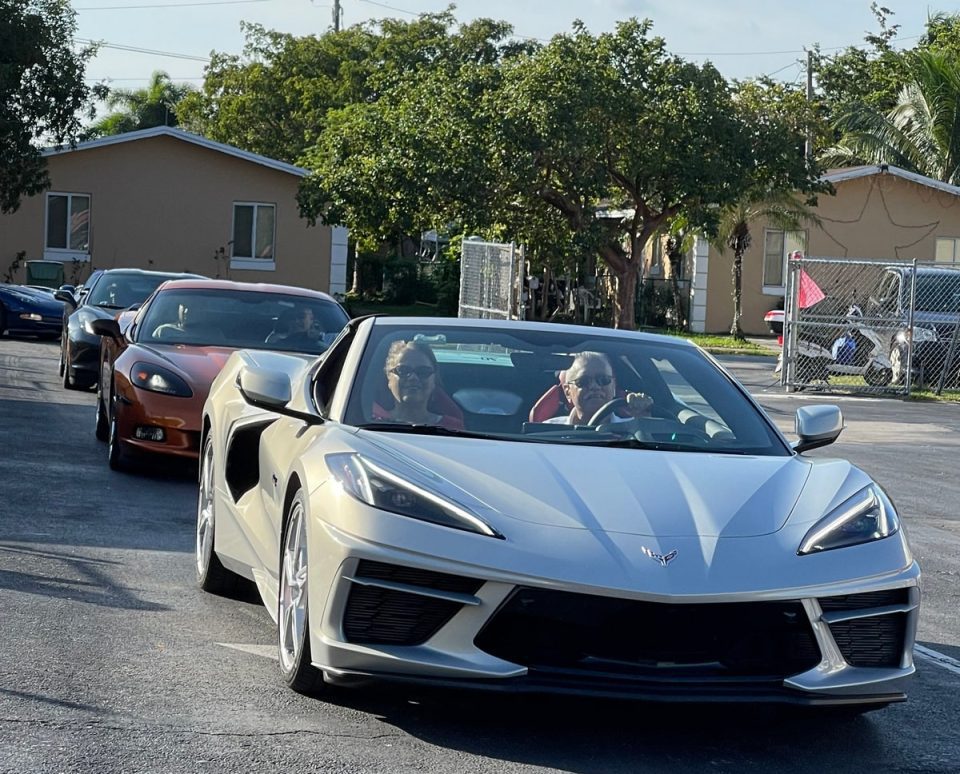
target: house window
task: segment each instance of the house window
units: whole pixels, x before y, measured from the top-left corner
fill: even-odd
[[[61,260],[89,260],[90,206],[90,196],[85,194],[57,193],[48,193],[46,197],[46,228],[44,257],[48,259]]]
[[[273,270],[275,266],[274,244],[275,240],[275,205],[271,204],[242,202],[234,204],[233,219],[233,236],[231,256],[231,267],[260,270]]]
[[[784,282],[787,257],[795,251],[805,254],[806,238],[806,231],[800,231],[792,232],[788,231],[767,229],[764,235],[763,280],[763,293],[775,295],[784,295]]]
[[[935,261],[938,263],[956,263],[960,262],[960,238],[936,238],[936,244]]]

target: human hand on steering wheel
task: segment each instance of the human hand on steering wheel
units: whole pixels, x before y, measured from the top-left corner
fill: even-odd
[[[589,426],[597,426],[601,424],[603,419],[618,409],[625,407],[633,418],[639,418],[650,417],[653,409],[653,400],[643,392],[632,392],[621,398],[616,398],[601,406],[587,422]]]

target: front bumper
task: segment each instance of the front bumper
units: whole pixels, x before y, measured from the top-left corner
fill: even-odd
[[[199,459],[201,401],[195,396],[191,398],[180,398],[129,387],[117,399],[115,408],[117,412],[118,436],[124,450],[137,454],[154,454],[193,460]],[[147,440],[136,437],[138,428],[160,428],[163,432],[163,441]]]
[[[321,552],[327,572],[310,570],[310,595],[326,599],[322,620],[311,622],[311,644],[314,662],[333,681],[346,684],[382,680],[527,693],[557,693],[663,701],[726,702],[765,702],[824,705],[881,704],[904,700],[904,681],[914,673],[912,653],[919,609],[919,569],[915,563],[896,573],[843,586],[833,583],[799,589],[778,589],[710,598],[616,593],[610,589],[566,591],[563,582],[528,578],[513,583],[495,571],[486,576],[466,564],[455,573],[436,573],[437,566],[418,551],[401,552],[354,538],[322,522],[314,522],[320,542],[311,541],[311,550]],[[749,619],[731,612],[737,606],[772,607],[788,626],[774,625],[790,649],[789,657],[763,651],[763,629],[732,637],[749,625]],[[580,610],[564,620],[564,609],[575,610],[570,604],[555,604],[550,625],[544,626],[541,612],[504,622],[503,616],[526,590],[533,595],[591,596]],[[646,608],[652,626],[683,620],[688,638],[645,637],[644,624],[633,615]],[[598,618],[585,627],[583,613],[594,600],[596,608],[621,607],[620,618]],[[711,627],[696,629],[696,616],[684,616],[682,608],[715,607]],[[894,622],[882,637],[871,640],[870,626],[851,631],[851,621],[881,621]],[[503,632],[518,632],[519,647],[506,647],[490,634],[499,624]],[[432,614],[438,623],[432,628],[404,629],[405,622],[419,624]],[[616,643],[616,632],[623,631],[623,642]]]

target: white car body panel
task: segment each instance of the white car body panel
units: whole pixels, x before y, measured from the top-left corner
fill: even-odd
[[[297,487],[306,493],[311,613],[310,642],[314,663],[332,678],[375,676],[459,681],[522,678],[528,669],[480,650],[473,640],[518,586],[669,604],[685,604],[801,600],[823,656],[817,667],[783,681],[786,688],[840,702],[845,695],[877,700],[894,698],[900,681],[913,672],[910,633],[897,669],[863,669],[846,664],[832,637],[818,598],[908,588],[910,603],[902,609],[916,629],[920,572],[901,530],[887,539],[801,557],[796,551],[812,524],[873,481],[848,461],[798,456],[756,456],[654,451],[362,431],[339,422],[370,322],[360,328],[329,410],[332,420],[312,426],[250,406],[238,392],[238,374],[243,367],[262,367],[288,374],[295,391],[289,407],[313,412],[309,386],[315,359],[263,352],[238,352],[230,358],[211,390],[204,412],[215,446],[217,530],[214,549],[226,568],[255,581],[269,613],[276,619],[281,534],[286,507]],[[463,607],[426,642],[416,645],[366,645],[347,641],[342,623],[348,595],[358,583],[357,566],[364,560],[483,580],[475,595],[420,591],[457,601]],[[505,537],[501,540],[433,524],[374,508],[346,494],[328,472],[326,456],[353,452],[424,483],[451,500],[465,504]],[[257,482],[234,502],[222,462],[236,433],[269,423],[258,441]],[[677,553],[667,566],[649,554]],[[460,324],[491,325],[489,321],[455,321]]]

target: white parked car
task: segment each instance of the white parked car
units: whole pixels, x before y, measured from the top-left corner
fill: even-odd
[[[595,328],[504,321],[375,317],[352,321],[320,359],[244,350],[233,354],[212,387],[204,409],[196,562],[201,587],[222,592],[240,577],[253,580],[278,628],[280,667],[285,681],[296,690],[315,693],[326,683],[396,680],[509,691],[574,692],[645,699],[750,700],[873,709],[905,698],[903,680],[913,673],[912,651],[919,609],[919,571],[888,495],[868,475],[844,460],[806,457],[801,452],[833,442],[843,428],[840,411],[827,406],[801,408],[797,416],[798,441],[791,445],[742,387],[696,346],[678,339]]]

